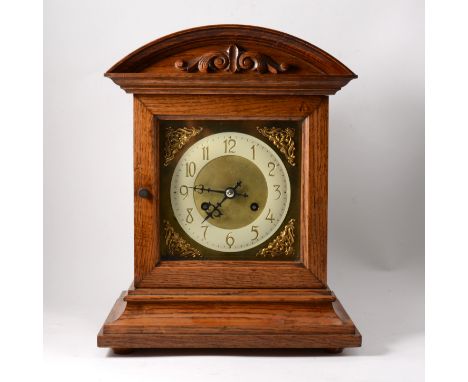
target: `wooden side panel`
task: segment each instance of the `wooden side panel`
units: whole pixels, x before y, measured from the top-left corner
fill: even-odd
[[[158,149],[158,131],[154,127],[153,115],[135,96],[134,101],[134,269],[135,285],[138,286],[139,281],[148,273],[153,269],[158,260],[159,248],[158,223],[159,221],[159,210],[157,201],[159,200],[159,186],[157,182],[159,169],[158,160],[159,156]],[[149,198],[143,198],[138,195],[139,188],[145,188],[149,190],[151,195]]]
[[[303,165],[302,192],[303,198],[302,202],[303,212],[301,219],[303,236],[301,242],[304,264],[325,286],[327,281],[327,226],[328,204],[328,97],[323,97],[320,104],[304,122],[303,137],[303,150],[304,156]]]

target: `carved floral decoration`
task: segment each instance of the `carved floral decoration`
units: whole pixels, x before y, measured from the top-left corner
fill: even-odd
[[[177,69],[188,72],[200,72],[204,73],[213,72],[220,72],[224,71],[234,73],[238,72],[253,71],[260,73],[271,73],[275,74],[285,72],[290,68],[288,64],[284,63],[278,63],[268,56],[259,52],[251,51],[243,51],[236,45],[230,45],[226,51],[213,51],[204,54],[187,62],[181,59],[177,60],[174,65]]]

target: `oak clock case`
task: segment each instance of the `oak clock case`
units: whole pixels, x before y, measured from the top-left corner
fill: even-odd
[[[286,260],[293,261],[299,258],[300,164],[300,151],[301,121],[202,121],[159,121],[158,127],[163,138],[160,142],[160,152],[164,157],[160,164],[161,236],[164,240],[161,247],[162,260]],[[279,251],[279,245],[286,250]],[[275,241],[276,234],[280,238]]]
[[[316,46],[285,33],[259,27],[239,25],[214,25],[181,31],[158,39],[134,51],[115,64],[105,75],[133,96],[134,138],[134,275],[131,286],[119,296],[97,336],[98,346],[111,348],[120,354],[143,348],[319,348],[335,353],[345,348],[361,346],[361,334],[329,286],[327,278],[328,126],[329,98],[357,76],[341,62]]]

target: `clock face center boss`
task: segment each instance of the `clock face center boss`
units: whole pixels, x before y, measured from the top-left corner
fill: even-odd
[[[177,221],[188,236],[202,246],[216,251],[227,252],[243,251],[258,246],[270,238],[279,228],[283,222],[289,209],[291,188],[288,173],[281,159],[270,146],[257,138],[247,134],[232,131],[210,135],[196,142],[187,149],[176,165],[171,179],[170,196],[173,213]]]

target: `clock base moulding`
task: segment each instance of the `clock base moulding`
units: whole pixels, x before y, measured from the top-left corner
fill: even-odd
[[[361,346],[361,336],[339,301],[329,289],[279,290],[211,290],[139,290],[131,289],[122,293],[116,302],[98,335],[98,346],[113,348],[116,354],[125,354],[135,349],[151,348],[156,349],[181,348],[223,348],[227,349],[270,348],[315,348],[324,349],[331,353],[338,353],[344,348]]]

